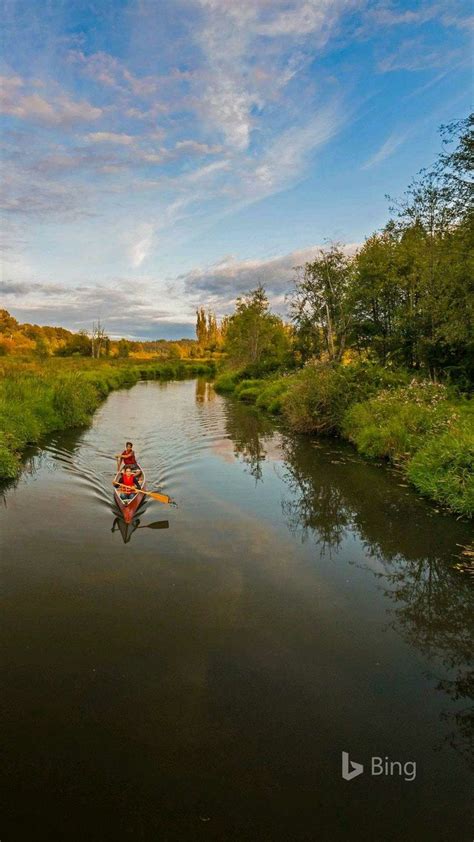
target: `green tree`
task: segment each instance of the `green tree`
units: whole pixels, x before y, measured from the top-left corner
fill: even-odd
[[[375,355],[380,362],[385,363],[395,351],[395,324],[399,295],[395,269],[395,255],[397,243],[392,226],[388,226],[385,230],[368,238],[355,257],[355,281],[352,287],[351,300],[354,322],[353,333],[356,346]]]
[[[123,359],[129,357],[130,351],[130,343],[125,339],[120,339],[117,345],[118,353],[118,357]]]
[[[281,319],[277,316],[269,312],[269,303],[264,288],[260,285],[256,289],[237,299],[235,312],[227,321],[225,336],[225,349],[232,365],[247,367],[256,373],[262,370],[270,370],[283,362],[289,350],[289,341],[287,332]]]
[[[339,245],[335,244],[328,249],[320,249],[315,260],[298,268],[294,290],[290,298],[290,310],[297,334],[301,341],[305,356],[320,356],[324,351],[330,360],[341,361],[348,340],[352,317],[350,306],[350,294],[354,271],[354,261],[345,255]]]
[[[91,356],[91,339],[85,331],[81,331],[76,334],[71,334],[64,346],[56,351],[56,356]]]

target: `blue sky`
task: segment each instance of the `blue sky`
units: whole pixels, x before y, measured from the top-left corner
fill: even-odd
[[[192,335],[196,305],[211,305],[220,316],[231,309],[235,296],[263,281],[276,308],[283,308],[284,295],[291,286],[292,267],[310,258],[327,239],[356,245],[388,219],[386,194],[399,195],[419,168],[431,164],[440,148],[438,126],[468,114],[471,96],[469,54],[473,34],[468,2],[448,0],[415,3],[353,0],[133,0],[73,0],[3,0],[2,145],[3,195],[1,304],[22,320],[86,329],[99,316],[113,335],[150,338]]]

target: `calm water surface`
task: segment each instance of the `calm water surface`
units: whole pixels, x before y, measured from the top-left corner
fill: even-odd
[[[363,462],[345,445],[288,436],[250,409],[220,397],[204,382],[143,383],[108,397],[88,430],[57,435],[29,459],[17,486],[5,489],[0,515],[2,576],[2,797],[1,840],[256,840],[471,840],[468,814],[472,720],[469,713],[469,670],[472,587],[451,565],[470,537],[467,525],[439,513],[416,496],[397,475]],[[160,487],[178,501],[177,509],[147,503],[128,529],[112,509],[112,454],[131,436],[151,487]],[[416,778],[370,775],[371,756],[416,762]],[[349,782],[341,779],[341,751],[365,766],[365,773]]]

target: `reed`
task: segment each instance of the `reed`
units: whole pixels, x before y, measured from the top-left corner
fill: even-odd
[[[212,376],[214,372],[214,362],[145,362],[72,359],[37,360],[13,358],[4,358],[0,366],[0,476],[4,479],[14,478],[21,468],[21,455],[27,446],[38,443],[48,433],[86,425],[99,404],[112,390],[129,387],[144,379],[175,379],[205,375]]]

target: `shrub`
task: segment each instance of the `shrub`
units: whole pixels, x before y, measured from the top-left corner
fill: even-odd
[[[426,435],[436,435],[444,430],[448,423],[453,423],[457,418],[455,409],[447,399],[448,395],[446,387],[428,383],[413,382],[408,386],[389,391],[385,389],[375,397],[351,407],[346,412],[343,423],[343,434],[356,445],[357,449],[364,455],[370,457],[386,458],[396,462],[406,461],[418,448]]]
[[[368,362],[345,365],[336,365],[328,363],[311,363],[295,376],[283,400],[283,411],[291,427],[298,432],[337,433],[341,430],[344,415],[350,405],[372,395],[381,388],[390,388],[406,381],[408,376],[401,372],[395,372]]]
[[[268,383],[260,393],[256,401],[257,407],[273,414],[280,414],[282,411],[284,398],[290,386],[291,382],[289,378],[282,378],[276,381]]]
[[[237,383],[234,390],[234,393],[236,397],[240,398],[243,392],[245,392],[250,389],[253,390],[257,390],[258,394],[264,387],[266,381],[256,378],[250,379],[244,379]]]
[[[258,386],[249,386],[240,390],[239,389],[238,399],[244,402],[251,403],[255,403],[257,399],[261,392],[261,388]]]
[[[234,391],[238,382],[241,378],[240,371],[224,371],[217,377],[214,383],[214,387],[217,392],[224,393],[230,393]]]
[[[415,454],[407,467],[407,475],[409,479],[421,493],[441,503],[455,512],[471,516],[474,512],[474,433],[471,425],[460,426],[428,440]]]

